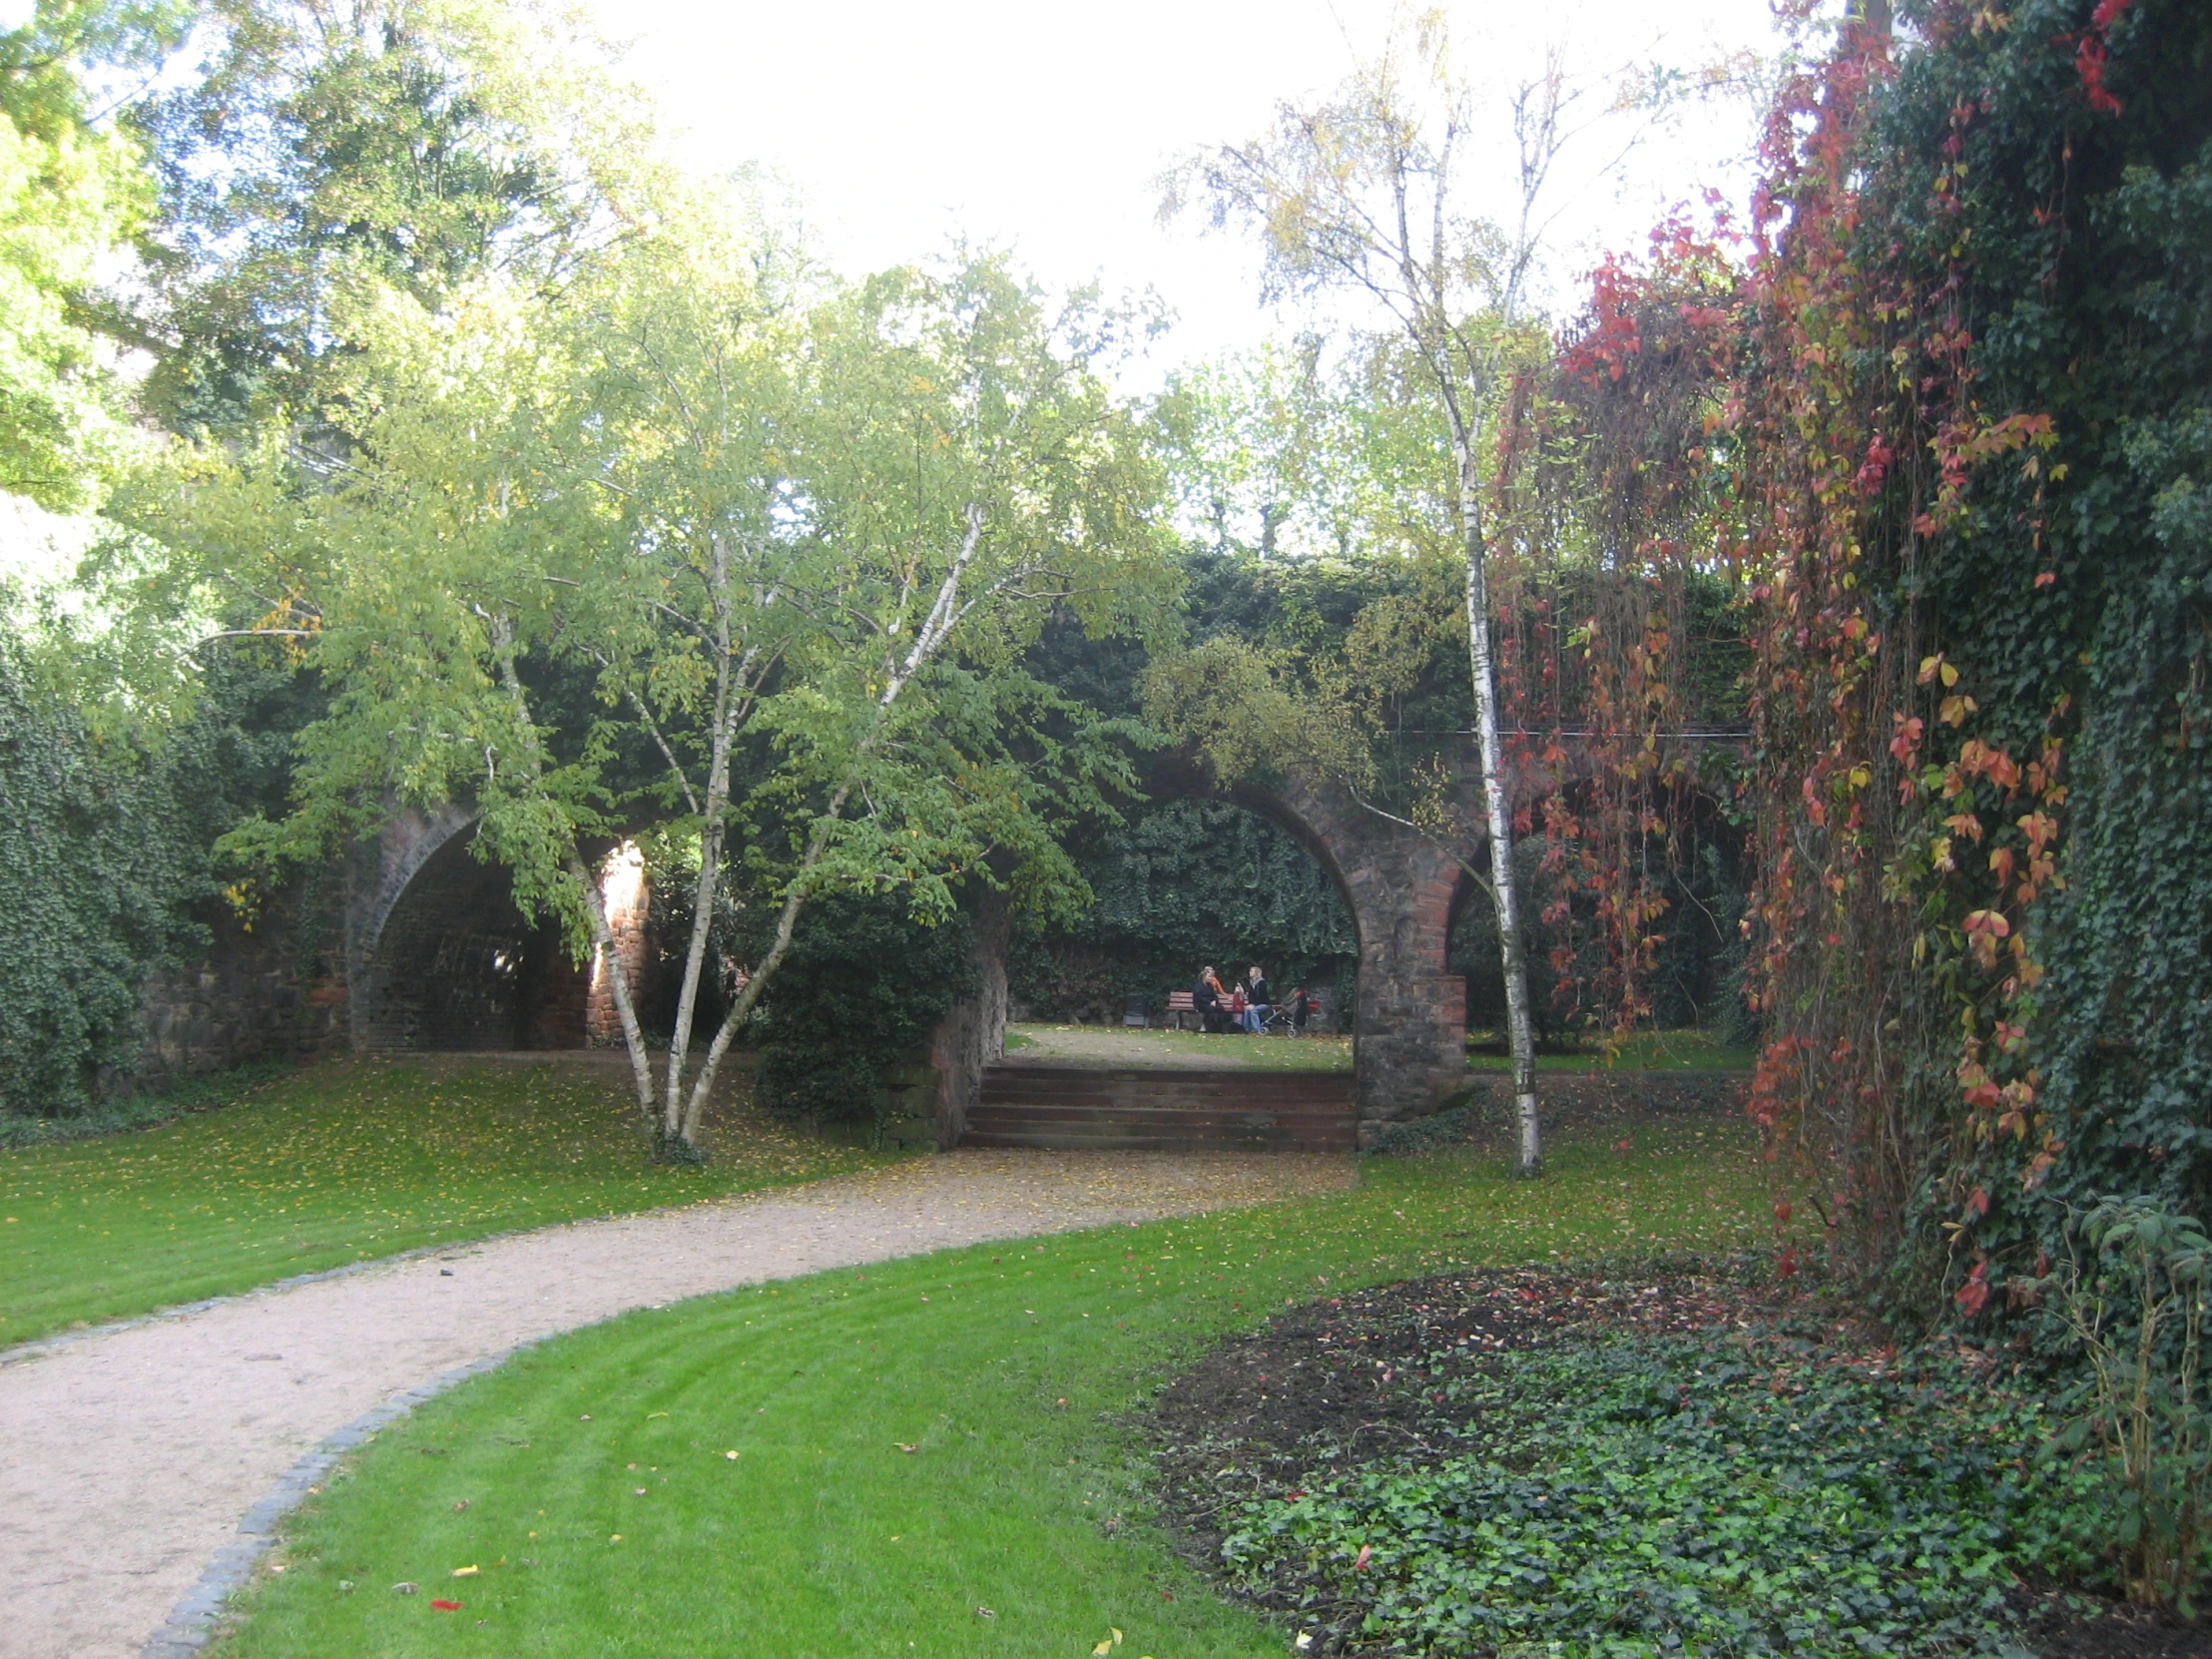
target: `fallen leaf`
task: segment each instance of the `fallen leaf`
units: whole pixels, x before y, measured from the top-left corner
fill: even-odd
[[[404,1595],[412,1595],[418,1593],[419,1585],[411,1581],[403,1581],[390,1586],[394,1592]]]
[[[739,1458],[741,1454],[737,1449],[731,1449],[724,1453],[726,1459],[734,1460]]]
[[[452,1506],[454,1512],[461,1512],[467,1510],[470,1505],[470,1500],[463,1499],[455,1502]]]
[[[646,1495],[647,1488],[634,1488],[634,1495]]]
[[[988,1620],[994,1620],[997,1616],[995,1611],[985,1606],[979,1606],[974,1609],[976,1616]]]
[[[463,1604],[459,1601],[447,1599],[433,1599],[430,1604],[434,1609],[444,1611],[457,1611],[462,1609]]]
[[[623,1535],[619,1533],[615,1533],[610,1535],[610,1542],[617,1543],[623,1541]]]
[[[339,1579],[336,1586],[341,1592],[349,1592],[356,1587],[354,1581]]]
[[[905,1453],[913,1453],[917,1451],[918,1443],[894,1442],[895,1449]]]
[[[473,1564],[453,1569],[451,1573],[451,1577],[460,1578],[477,1576],[480,1570],[479,1566]]]

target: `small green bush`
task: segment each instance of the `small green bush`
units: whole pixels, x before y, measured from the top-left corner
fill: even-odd
[[[2103,1198],[2068,1221],[2065,1237],[2074,1250],[2064,1269],[2040,1283],[2050,1311],[2083,1361],[2081,1380],[2068,1402],[2074,1410],[2054,1448],[2078,1456],[2093,1446],[2112,1493],[2122,1582],[2130,1599],[2149,1605],[2172,1605],[2192,1617],[2194,1589],[2206,1566],[2208,1520],[2212,1520],[2212,1418],[2201,1383],[2201,1353],[2212,1246],[2196,1219],[2175,1213],[2154,1198]]]

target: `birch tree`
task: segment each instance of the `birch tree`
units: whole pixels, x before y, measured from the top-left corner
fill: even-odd
[[[1545,186],[1580,117],[1578,95],[1556,62],[1508,98],[1515,174],[1510,223],[1502,226],[1469,212],[1464,173],[1484,159],[1473,152],[1479,109],[1472,89],[1452,76],[1441,32],[1430,31],[1409,54],[1393,53],[1361,69],[1331,100],[1282,107],[1272,133],[1198,156],[1170,180],[1164,212],[1202,204],[1216,224],[1252,227],[1263,239],[1274,296],[1347,289],[1378,306],[1416,356],[1434,393],[1452,464],[1451,492],[1464,561],[1464,616],[1489,843],[1488,891],[1498,915],[1522,1175],[1539,1174],[1542,1152],[1525,947],[1512,862],[1512,817],[1501,741],[1488,583],[1487,468],[1492,464],[1492,421],[1527,314],[1529,285],[1540,250]]]
[[[133,515],[195,571],[264,592],[269,615],[232,635],[292,641],[332,693],[328,713],[302,734],[294,813],[228,837],[236,854],[275,860],[320,857],[378,827],[396,806],[470,805],[478,852],[509,867],[517,906],[560,916],[579,955],[599,953],[658,1156],[693,1161],[720,1066],[783,962],[809,899],[830,887],[903,891],[922,916],[949,914],[961,881],[1014,882],[1049,905],[1082,891],[1054,831],[1131,778],[1109,746],[1008,736],[1049,700],[1018,663],[1050,613],[1064,606],[1095,631],[1141,624],[1168,587],[1158,473],[1134,417],[1097,372],[1116,330],[1080,301],[1056,316],[994,263],[888,276],[857,289],[782,287],[775,249],[704,238],[638,246],[554,302],[495,276],[466,287],[434,314],[395,289],[376,289],[353,328],[366,345],[339,419],[349,447],[327,490],[300,491],[298,467],[331,468],[325,450],[298,461],[279,435],[243,466],[221,453]],[[592,870],[594,849],[647,830],[700,847],[676,1015],[667,1033],[646,1033]],[[719,898],[741,853],[776,919],[743,987],[693,1063]],[[584,684],[597,701],[589,719],[550,714],[546,691]],[[642,756],[659,783],[626,787]],[[754,787],[737,788],[741,748]]]

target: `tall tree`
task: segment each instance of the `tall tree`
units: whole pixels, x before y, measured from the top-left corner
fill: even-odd
[[[145,392],[149,407],[175,428],[234,430],[282,406],[309,422],[343,385],[326,384],[322,365],[345,362],[355,345],[343,333],[343,287],[366,278],[394,285],[427,304],[474,271],[496,268],[536,281],[557,279],[645,205],[638,176],[653,173],[655,150],[634,94],[603,70],[604,56],[567,15],[514,0],[208,0],[194,37],[198,54],[182,84],[133,111],[157,164],[159,219],[144,243],[150,289],[128,318],[160,363]]]
[[[1209,205],[1214,222],[1251,225],[1265,237],[1270,284],[1280,294],[1343,288],[1365,296],[1385,313],[1423,368],[1449,439],[1456,518],[1464,561],[1464,609],[1490,851],[1487,887],[1498,915],[1522,1175],[1541,1171],[1541,1138],[1524,938],[1512,858],[1513,828],[1501,736],[1489,596],[1486,470],[1492,461],[1491,423],[1515,352],[1527,348],[1525,302],[1540,239],[1539,198],[1571,131],[1578,95],[1556,64],[1512,95],[1509,114],[1518,152],[1515,223],[1503,229],[1469,213],[1460,176],[1478,109],[1472,89],[1451,76],[1441,33],[1425,32],[1410,56],[1394,53],[1363,68],[1331,99],[1308,106],[1283,105],[1272,134],[1198,157],[1170,182],[1168,212],[1195,194]]]
[[[42,0],[25,25],[0,32],[0,488],[64,512],[87,506],[115,455],[125,418],[110,348],[88,310],[103,269],[123,254],[151,204],[141,151],[130,135],[102,118],[92,102],[95,79],[144,72],[159,60],[182,26],[182,6],[104,0]]]
[[[1110,341],[1080,304],[1055,317],[993,263],[884,276],[856,291],[777,289],[777,261],[704,219],[691,241],[632,245],[553,304],[507,277],[481,277],[434,312],[389,287],[346,324],[360,342],[359,397],[334,413],[349,449],[331,489],[298,491],[296,454],[279,438],[244,468],[211,454],[208,483],[188,484],[137,516],[192,568],[252,579],[272,600],[270,616],[242,633],[296,638],[332,693],[329,713],[304,733],[295,812],[232,837],[244,855],[314,857],[374,826],[398,803],[473,805],[481,850],[511,867],[518,903],[562,916],[577,946],[601,950],[645,1113],[664,1157],[692,1159],[719,1064],[786,957],[806,904],[827,889],[903,891],[917,914],[946,914],[959,880],[1014,881],[1047,906],[1082,889],[1052,830],[1116,762],[1086,741],[1018,752],[1006,735],[1050,700],[1019,671],[1018,654],[1057,607],[1101,631],[1137,621],[1166,575],[1152,518],[1160,483],[1136,422],[1097,372]],[[694,917],[667,1070],[658,1080],[589,865],[595,843],[649,829],[699,843]],[[733,836],[777,918],[743,989],[692,1070],[695,1020]],[[597,713],[564,719],[546,690],[563,675],[591,680]],[[628,788],[619,759],[654,753],[668,783]],[[732,773],[741,741],[753,774],[742,800]]]

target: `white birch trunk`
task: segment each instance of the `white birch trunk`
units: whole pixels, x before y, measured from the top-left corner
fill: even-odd
[[[1512,825],[1499,722],[1478,480],[1472,446],[1462,434],[1457,443],[1466,575],[1465,593],[1470,662],[1490,849],[1492,895],[1498,922],[1516,1117],[1520,1142],[1515,1173],[1524,1177],[1540,1174],[1542,1159],[1541,1128],[1535,1081],[1533,1026],[1513,858]]]

